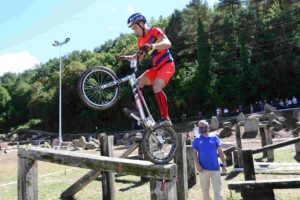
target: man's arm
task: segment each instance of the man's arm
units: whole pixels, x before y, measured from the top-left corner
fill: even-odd
[[[224,153],[221,147],[218,147],[218,153],[222,161],[222,166],[223,164],[222,171],[224,173],[226,173],[227,169],[226,171],[226,167],[227,167]]]
[[[201,166],[198,158],[198,154],[197,150],[193,149],[193,153],[194,161],[196,165],[196,167],[198,172],[203,172],[203,170]]]

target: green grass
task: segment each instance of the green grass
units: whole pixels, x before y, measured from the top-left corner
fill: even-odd
[[[90,170],[43,162],[38,162],[38,194],[40,200],[55,200],[59,199],[61,193]],[[143,183],[140,182],[140,177],[132,176],[125,176],[116,178],[115,191],[115,196],[117,200],[150,200],[150,189],[149,182]],[[243,173],[231,173],[233,167],[229,167],[227,176],[222,176],[222,191],[224,199],[231,200],[241,199],[240,193],[229,191],[227,186],[228,182],[241,181],[245,179]],[[81,200],[87,200],[102,199],[101,185],[101,181],[93,181],[76,195],[74,199]],[[256,176],[256,180],[271,179],[300,178],[300,170],[294,171],[257,171]],[[0,175],[0,185],[10,182],[17,181],[17,161],[15,164],[3,165],[1,162]],[[275,190],[275,195],[277,200],[300,200],[300,189],[286,189],[284,190]],[[275,150],[275,162],[296,162],[294,159],[295,151],[292,147],[288,149]],[[17,183],[0,187],[0,200],[12,200],[17,199]],[[201,193],[199,179],[197,176],[197,184],[189,190],[188,196],[188,200],[197,200],[201,199]],[[262,154],[258,154],[253,157],[257,159],[261,158]],[[43,175],[52,173],[51,175],[43,176]],[[229,174],[231,178],[227,178]]]

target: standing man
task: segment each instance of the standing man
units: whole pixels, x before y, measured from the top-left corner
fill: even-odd
[[[218,160],[218,154],[222,161],[223,166],[222,167],[222,173],[226,173],[226,163],[224,154],[222,150],[220,141],[218,137],[214,134],[208,134],[208,130],[209,126],[208,122],[205,120],[201,120],[198,124],[200,132],[200,137],[196,138],[192,144],[194,158],[197,170],[199,172],[200,182],[202,190],[203,200],[212,200],[209,194],[210,184],[212,182],[214,193],[214,200],[223,200],[221,193],[221,177],[220,166]]]
[[[153,67],[144,72],[138,79],[138,85],[141,89],[145,86],[152,86],[155,96],[156,102],[160,111],[161,119],[157,124],[159,126],[173,126],[169,117],[166,96],[163,90],[168,83],[175,72],[175,65],[172,57],[168,49],[171,47],[171,43],[165,34],[158,28],[148,28],[146,24],[146,20],[145,16],[140,13],[135,13],[128,18],[127,24],[139,38],[138,41],[138,49],[141,50],[146,49],[149,57],[151,58]],[[138,52],[137,54],[126,56],[120,56],[121,59],[134,60],[138,58]],[[145,53],[139,56],[139,60],[143,60]]]

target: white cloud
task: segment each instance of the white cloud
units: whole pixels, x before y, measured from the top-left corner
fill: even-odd
[[[105,28],[108,30],[113,30],[117,29],[113,26],[110,25]]]
[[[129,13],[134,13],[135,11],[135,10],[130,4],[129,6],[128,4],[127,9]]]
[[[29,69],[40,63],[34,56],[27,51],[24,51],[20,52],[12,53],[0,55],[0,75],[2,75],[6,72],[12,72],[17,73],[22,72],[27,69]]]
[[[111,7],[111,10],[112,12],[117,13],[117,9],[113,7],[112,9]]]

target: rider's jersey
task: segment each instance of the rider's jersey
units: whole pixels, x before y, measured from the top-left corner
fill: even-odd
[[[167,63],[169,63],[173,62],[173,59],[168,49],[164,50],[160,50],[154,49],[156,50],[149,50],[148,53],[152,61],[152,64],[154,68],[158,69],[163,66]],[[153,44],[160,42],[161,39],[164,33],[158,28],[150,28],[146,36],[138,38],[138,48],[141,49],[146,43]]]

